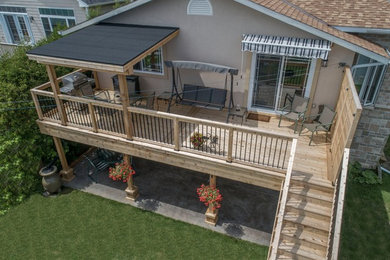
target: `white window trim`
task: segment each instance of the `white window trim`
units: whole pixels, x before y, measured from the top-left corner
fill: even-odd
[[[75,25],[77,24],[77,20],[75,16],[75,10],[72,8],[64,8],[46,7],[38,7],[38,13],[41,19],[40,19],[45,37],[47,37],[44,26],[43,27],[42,17],[47,18],[49,22],[49,26],[52,33],[53,31],[53,29],[52,24],[50,20],[50,18],[54,18],[65,19],[67,28],[71,27],[69,25],[68,19],[72,19],[75,20]],[[68,16],[52,15],[40,14],[39,9],[56,9],[65,10],[69,10],[73,11],[73,16]]]
[[[4,17],[4,15],[12,15],[14,19],[17,16],[22,16],[24,20],[30,39],[30,41],[26,43],[32,46],[35,42],[30,23],[29,17],[27,13],[15,12],[6,12],[0,11],[0,22],[3,29],[4,35],[8,44],[17,46],[20,43],[14,43],[12,40],[11,32],[10,32]],[[15,23],[15,24],[17,28],[19,36],[20,36],[20,32],[21,30],[19,22]],[[9,6],[12,7],[19,7],[17,6]]]
[[[249,85],[248,98],[247,107],[248,111],[268,113],[269,114],[280,114],[280,111],[276,108],[280,106],[279,105],[278,103],[273,109],[269,108],[264,108],[254,107],[253,104],[253,99],[254,81],[256,70],[257,54],[259,53],[253,52],[252,54],[251,67]],[[316,68],[316,64],[315,59],[310,59],[311,64],[310,62],[309,70],[306,82],[304,97],[310,97],[310,96],[312,89],[312,85],[311,87],[312,81]],[[280,65],[284,66],[286,57],[288,56],[276,55],[274,56],[281,56],[283,57],[282,64]],[[277,84],[280,85],[282,80],[284,80],[280,76]],[[278,85],[277,95],[278,97],[280,94],[280,88]],[[279,103],[280,101],[281,100],[276,101]]]
[[[356,70],[356,69],[363,68],[370,68],[374,67],[375,71],[380,67],[378,66],[383,66],[383,68],[380,76],[376,85],[375,86],[375,90],[374,95],[371,102],[367,102],[368,97],[368,93],[364,99],[364,94],[370,92],[372,88],[373,87],[372,82],[374,79],[374,77],[371,79],[371,83],[369,84],[368,85],[368,90],[367,87],[368,73],[366,73],[365,77],[362,84],[364,86],[360,90],[358,94],[361,102],[363,106],[374,106],[377,100],[379,91],[380,90],[383,83],[385,73],[387,70],[387,65],[384,64],[379,62],[374,62],[372,63],[360,64],[352,66],[351,69],[352,74],[352,78],[354,78]],[[376,71],[374,74],[375,75]]]
[[[134,69],[133,72],[139,74],[149,74],[153,75],[164,76],[165,74],[164,56],[164,54],[163,47],[160,47],[161,57],[161,63],[162,72],[154,72],[150,71],[138,70]],[[141,63],[141,67],[143,66],[142,62],[143,58],[140,62]]]

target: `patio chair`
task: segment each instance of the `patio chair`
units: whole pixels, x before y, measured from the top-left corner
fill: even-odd
[[[309,100],[309,98],[306,98],[295,95],[291,97],[289,94],[286,94],[286,100],[289,104],[282,108],[279,122],[278,127],[280,127],[281,122],[282,118],[287,118],[285,119],[291,120],[295,122],[294,131],[295,134],[297,130],[298,121],[304,121],[305,117],[305,114],[308,106]]]
[[[139,99],[135,102],[134,101],[133,106],[146,109],[154,110],[155,94],[155,92],[152,93],[152,94],[145,97],[143,97]]]
[[[311,116],[306,119],[310,119],[310,118],[314,119],[314,121],[310,123],[305,123],[304,121],[301,125],[301,128],[299,134],[300,135],[303,129],[304,128],[308,129],[312,134],[311,133],[311,138],[309,144],[310,145],[311,145],[313,138],[314,133],[315,131],[318,135],[318,131],[325,131],[326,133],[326,140],[325,138],[326,142],[328,138],[328,133],[329,133],[335,117],[336,113],[328,107],[326,106],[325,105],[321,113],[316,115]]]
[[[99,172],[115,165],[115,163],[120,162],[121,160],[120,156],[114,152],[108,150],[102,149],[98,148],[100,149],[97,149],[96,154],[91,156],[85,155],[84,156],[88,162],[89,163],[88,172],[88,177],[89,177],[95,182],[97,182],[93,175],[97,174]]]

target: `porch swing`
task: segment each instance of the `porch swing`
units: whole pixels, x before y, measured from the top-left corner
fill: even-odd
[[[170,112],[171,102],[175,98],[176,103],[186,105],[194,106],[211,109],[222,110],[225,106],[227,95],[227,80],[229,74],[230,76],[230,95],[228,107],[229,111],[234,106],[233,95],[233,76],[238,74],[238,69],[232,68],[225,66],[193,61],[174,61],[165,61],[165,65],[172,70],[172,87],[167,112]],[[182,84],[180,74],[180,69],[189,69],[201,71],[206,71],[224,74],[226,74],[224,89],[187,84]],[[180,83],[181,92],[179,92],[177,83]],[[177,73],[177,81],[176,83],[175,68]]]

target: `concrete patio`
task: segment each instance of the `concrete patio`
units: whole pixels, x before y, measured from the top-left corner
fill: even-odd
[[[135,202],[125,199],[127,183],[115,182],[108,178],[108,169],[92,175],[93,179],[88,176],[89,164],[85,159],[79,162],[75,167],[76,178],[64,185],[68,187],[127,204],[171,218],[200,226],[221,233],[258,244],[268,246],[270,241],[279,193],[275,191],[221,178],[217,178],[217,185],[223,196],[223,200],[219,215],[217,227],[204,223],[206,208],[199,200],[195,190],[202,184],[208,184],[208,175],[139,158],[133,158],[133,163],[136,173],[134,177],[135,185],[138,186],[140,195]]]

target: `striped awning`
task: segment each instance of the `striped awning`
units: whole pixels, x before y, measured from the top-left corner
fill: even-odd
[[[246,51],[265,54],[281,55],[286,56],[308,58],[320,58],[324,60],[328,60],[328,55],[330,50],[331,42],[326,40],[312,39],[299,38],[291,37],[269,36],[249,34],[244,34],[242,42],[242,51]]]

